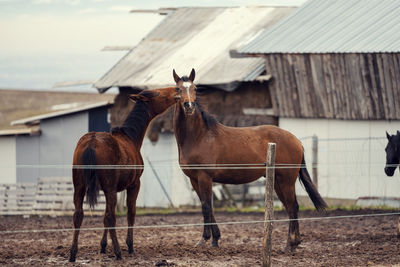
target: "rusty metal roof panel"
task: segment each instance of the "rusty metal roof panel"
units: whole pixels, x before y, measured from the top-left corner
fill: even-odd
[[[255,54],[278,53],[367,53],[400,52],[400,1],[396,0],[310,0],[300,7],[294,12],[270,28],[266,30],[252,41],[238,49],[239,53]]]
[[[150,88],[171,85],[173,84],[172,69],[176,70],[179,75],[188,75],[193,67],[196,71],[196,83],[206,85],[222,85],[222,89],[232,90],[232,86],[227,85],[240,81],[247,80],[251,77],[258,77],[253,71],[258,70],[260,75],[263,70],[263,60],[259,58],[231,58],[228,50],[236,48],[243,42],[251,38],[262,30],[269,27],[292,12],[295,8],[289,7],[225,7],[209,8],[197,7],[195,8],[178,8],[172,12],[135,47],[116,64],[111,70],[95,83],[95,87],[102,92],[113,86],[120,87],[126,86],[141,88]]]

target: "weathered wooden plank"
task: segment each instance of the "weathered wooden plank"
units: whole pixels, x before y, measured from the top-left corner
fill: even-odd
[[[288,82],[287,86],[289,87],[291,95],[291,99],[293,102],[294,116],[297,117],[301,117],[301,113],[300,96],[298,89],[297,82],[296,84],[295,69],[295,58],[293,58],[291,54],[287,54],[289,55],[285,55],[285,56],[287,60],[287,75]]]
[[[368,62],[369,70],[371,74],[371,78],[372,88],[371,93],[374,104],[376,111],[374,119],[383,119],[385,118],[385,114],[383,104],[382,96],[380,88],[379,79],[379,73],[376,61],[376,58],[374,54],[368,54]]]
[[[282,58],[279,54],[275,54],[274,58],[275,58],[277,82],[278,88],[279,88],[278,95],[280,105],[280,109],[285,115],[285,117],[292,117],[291,111],[287,95],[287,89],[285,85],[284,68],[283,70],[282,62]]]
[[[274,58],[274,55],[270,55],[267,57],[266,66],[266,72],[270,74],[273,78],[272,80],[269,84],[270,93],[271,97],[271,101],[273,106],[274,113],[280,115],[278,116],[283,116],[286,115],[282,112],[281,107],[278,96],[279,96],[279,92],[278,81],[279,77],[276,75],[279,75],[276,70],[275,66],[276,66]]]
[[[287,62],[287,57],[280,54],[279,56],[281,64],[281,68],[282,76],[281,74],[282,79],[282,83],[281,83],[283,91],[283,97],[285,105],[287,108],[287,113],[288,113],[290,117],[295,117],[294,105],[292,95],[291,89],[289,85],[288,76],[289,69]]]
[[[363,97],[365,97],[367,102],[367,118],[370,119],[375,119],[376,115],[376,110],[373,93],[374,93],[374,89],[372,87],[372,82],[371,73],[369,67],[368,59],[367,54],[360,54],[361,76],[362,81]]]
[[[383,106],[384,114],[384,118],[388,118],[390,115],[389,104],[391,101],[388,97],[387,91],[385,86],[384,69],[383,62],[381,54],[373,54],[376,59],[376,66],[378,70],[377,73],[376,77],[378,78],[377,82],[378,88],[379,88],[381,93]]]
[[[326,118],[334,118],[334,116],[336,109],[336,99],[334,93],[334,88],[333,71],[331,63],[332,62],[330,54],[322,54],[321,57],[323,73],[322,78],[324,82],[326,92],[327,104],[327,111],[325,115]]]
[[[395,99],[395,103],[397,104],[396,111],[396,119],[400,119],[400,54],[396,53],[391,53],[390,55],[389,53],[391,60],[391,65],[390,67],[392,80],[393,82],[393,91]]]
[[[390,111],[389,119],[395,119],[399,117],[397,115],[400,109],[400,104],[398,100],[396,86],[397,88],[396,75],[394,72],[394,66],[392,58],[392,55],[388,54],[382,54],[382,58],[384,70],[384,74],[385,85],[387,93],[389,99],[389,113]]]
[[[310,117],[319,118],[319,114],[322,113],[322,108],[321,104],[318,100],[314,86],[312,75],[312,71],[310,55],[304,58],[305,74],[304,79],[307,89],[307,94],[310,101],[309,110]]]
[[[310,56],[311,76],[313,84],[314,91],[316,103],[318,107],[318,112],[317,117],[329,117],[329,113],[328,100],[325,83],[323,71],[322,60],[322,56],[319,54],[314,54]]]
[[[304,59],[302,55],[296,55],[293,55],[294,61],[294,71],[296,84],[299,89],[298,91],[299,97],[299,103],[302,117],[312,117],[312,114],[310,110],[311,105],[311,101],[310,97],[308,93],[308,85],[305,78],[307,74],[305,68]]]
[[[352,115],[354,119],[368,119],[368,112],[366,98],[363,94],[362,81],[362,77],[359,54],[355,54],[345,54],[347,64],[347,68],[349,77],[350,93],[350,97],[349,102],[351,106]]]

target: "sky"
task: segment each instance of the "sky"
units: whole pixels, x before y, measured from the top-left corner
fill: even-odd
[[[183,0],[164,1],[158,0],[14,0],[0,0],[0,89],[20,89],[97,92],[91,85],[57,88],[52,88],[56,83],[85,80],[94,81],[100,78],[125,55],[128,51],[101,51],[105,46],[134,46],[165,17],[149,13],[129,13],[133,9],[157,9],[161,7],[202,6],[247,6],[251,5],[288,6],[297,6],[305,2],[305,0]],[[108,90],[114,94],[117,90]]]

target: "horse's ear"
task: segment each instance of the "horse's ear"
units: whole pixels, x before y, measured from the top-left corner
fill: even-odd
[[[400,136],[400,131],[398,129],[397,131],[397,135]]]
[[[173,70],[173,76],[176,83],[178,83],[181,79],[176,73],[174,68]]]
[[[386,135],[388,140],[392,139],[391,138],[391,137],[387,131],[386,130]]]
[[[129,94],[129,98],[133,101],[135,102],[137,101],[148,102],[149,100],[149,98],[148,97],[141,94],[131,94],[130,96]]]
[[[190,79],[193,83],[194,82],[195,76],[195,71],[193,67],[189,76],[189,81]]]

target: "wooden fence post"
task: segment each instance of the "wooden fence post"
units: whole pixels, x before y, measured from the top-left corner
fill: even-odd
[[[263,251],[263,260],[262,267],[270,267],[271,265],[272,239],[272,233],[273,225],[272,221],[274,218],[274,210],[273,195],[274,189],[275,167],[275,157],[276,143],[268,143],[267,159],[266,164],[266,181],[265,204],[265,219],[264,228]]]
[[[313,182],[316,188],[318,189],[318,138],[315,134],[312,138],[312,174]],[[306,166],[301,166],[304,167]]]

